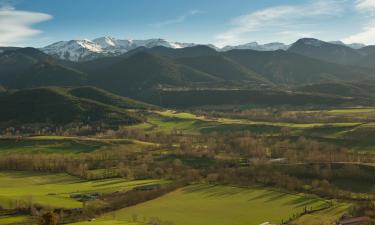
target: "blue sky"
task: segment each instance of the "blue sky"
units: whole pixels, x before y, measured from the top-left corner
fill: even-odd
[[[27,46],[40,47],[61,40],[81,39],[85,38],[90,39],[103,36],[112,36],[118,38],[136,39],[161,38],[173,41],[202,43],[212,43],[220,46],[240,44],[255,41],[262,43],[278,41],[279,42],[290,43],[302,37],[313,37],[328,41],[335,40],[341,40],[347,42],[360,42],[368,44],[375,44],[375,0],[236,0],[228,1],[206,0],[0,0],[0,45]]]

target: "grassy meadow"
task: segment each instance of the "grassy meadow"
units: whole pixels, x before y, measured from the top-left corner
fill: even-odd
[[[149,180],[129,181],[119,178],[99,180],[88,181],[65,174],[49,174],[39,173],[17,172],[0,172],[0,205],[5,208],[11,208],[14,206],[11,200],[20,200],[26,202],[30,202],[47,206],[66,208],[78,208],[82,207],[82,203],[77,200],[69,197],[72,193],[108,193],[118,191],[124,191],[129,190],[137,186],[141,185],[157,183],[163,183],[163,181],[155,180]]]
[[[106,219],[104,218],[105,219],[100,219],[93,221],[86,221],[80,222],[69,224],[70,225],[145,225],[140,223],[135,223],[123,221],[117,220]]]
[[[122,221],[130,221],[133,215],[137,215],[141,222],[147,221],[151,218],[158,218],[162,221],[168,221],[174,224],[185,225],[204,225],[208,224],[223,225],[257,225],[264,222],[269,222],[280,223],[297,214],[302,213],[305,207],[315,209],[319,209],[327,206],[327,202],[318,198],[297,194],[295,195],[262,188],[242,188],[227,186],[193,185],[168,194],[160,198],[153,200],[128,208],[113,213],[114,219]]]
[[[22,216],[0,216],[0,224],[3,225],[13,225],[26,223],[28,221],[28,217],[26,216],[24,216],[20,215]]]
[[[149,117],[149,130],[156,131],[169,132],[176,130],[189,134],[211,133],[215,132],[224,133],[240,131],[248,131],[256,134],[278,136],[282,135],[287,129],[287,135],[291,137],[297,137],[302,136],[324,142],[336,144],[360,152],[371,152],[375,151],[374,133],[375,129],[375,123],[367,120],[375,117],[375,108],[360,108],[323,109],[311,111],[307,110],[295,111],[285,111],[289,113],[298,113],[302,115],[308,116],[312,114],[322,115],[322,117],[331,122],[323,122],[319,121],[313,122],[281,122],[261,121],[245,119],[237,119],[222,117],[216,117],[214,118],[197,115],[193,113],[179,112],[171,110],[161,111],[155,111],[153,115]],[[339,122],[332,122],[333,120],[337,120]]]
[[[330,225],[347,212],[351,204],[337,202],[327,209],[328,200],[305,194],[293,194],[262,187],[239,187],[219,185],[196,184],[184,187],[157,198],[101,215],[97,220],[77,222],[70,225],[144,225],[155,218],[168,224],[183,225],[258,225],[265,222],[282,223],[296,216],[291,225]],[[150,134],[179,132],[183,135],[191,136],[215,133],[225,134],[240,131],[246,131],[275,140],[295,141],[301,136],[322,142],[344,147],[357,152],[371,152],[375,150],[374,134],[368,131],[375,130],[375,123],[364,119],[375,112],[375,108],[350,108],[346,109],[330,109],[318,111],[329,118],[337,118],[329,122],[315,121],[310,120],[305,122],[255,120],[242,118],[201,116],[197,113],[171,111],[147,111],[147,119],[142,123],[123,128],[128,129],[142,130],[144,137]],[[131,136],[120,137],[101,134],[96,136],[75,137],[71,136],[52,136],[6,137],[0,138],[0,155],[23,154],[60,155],[89,156],[92,152],[106,155],[112,151],[123,151],[129,154],[129,161],[122,166],[132,167],[132,160],[138,160],[143,163],[138,168],[146,162],[150,163],[149,171],[154,171],[154,164],[168,166],[176,164],[169,173],[184,166],[198,170],[215,168],[221,159],[240,159],[238,155],[220,152],[211,157],[196,155],[179,155],[173,151],[179,147],[177,142],[164,145],[156,140]],[[168,181],[155,179],[129,180],[118,178],[109,178],[108,171],[116,171],[117,163],[108,168],[98,167],[88,171],[98,177],[107,177],[107,179],[92,180],[80,178],[63,173],[54,174],[46,173],[0,171],[0,206],[7,209],[15,208],[16,200],[56,208],[83,208],[83,203],[69,196],[75,193],[111,193],[130,190],[135,187],[150,184],[164,184]],[[354,193],[367,193],[373,189],[372,180],[359,182],[346,179],[332,179],[331,183],[342,190]],[[0,224],[12,225],[26,221],[29,217],[17,215],[13,216],[0,216]],[[318,211],[298,217],[306,209]],[[297,113],[313,114],[318,112],[305,110]],[[113,177],[119,177],[119,173],[113,173]],[[161,170],[162,175],[169,170]]]
[[[34,137],[23,137],[22,139],[14,138],[0,138],[0,154],[15,154],[19,153],[26,154],[34,154],[38,153],[47,154],[72,154],[89,153],[97,151],[106,150],[110,150],[114,147],[118,148],[119,146],[124,147],[135,150],[144,148],[146,146],[150,146],[156,145],[155,143],[143,142],[138,140],[124,139],[115,139],[79,137],[51,136],[36,136]]]
[[[351,205],[346,203],[336,203],[333,207],[310,214],[305,215],[295,220],[290,224],[292,225],[331,225],[335,223],[339,218],[347,212]]]

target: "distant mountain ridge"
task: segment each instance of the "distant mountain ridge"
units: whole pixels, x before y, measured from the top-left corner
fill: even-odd
[[[141,47],[149,48],[158,47],[164,47],[174,49],[178,49],[202,45],[203,44],[189,43],[173,42],[158,38],[156,39],[138,40],[122,39],[118,39],[111,37],[101,37],[91,40],[86,39],[80,40],[60,41],[42,48],[41,49],[43,52],[50,55],[63,60],[74,61],[88,61],[103,57],[118,56]],[[223,52],[237,49],[244,50],[269,51],[286,50],[303,40],[313,40],[317,43],[319,42],[338,46],[347,47],[351,49],[358,50],[366,47],[366,45],[360,43],[346,44],[340,41],[325,42],[309,38],[305,38],[297,41],[296,43],[289,45],[283,43],[277,42],[262,44],[256,42],[252,42],[244,44],[229,46],[227,46],[220,48],[212,44],[206,44],[205,46],[209,47],[217,51]],[[0,53],[6,49],[0,48]]]
[[[236,49],[244,50],[246,49],[260,51],[270,51],[283,50],[287,50],[290,46],[283,43],[276,42],[264,44],[259,44],[257,42],[253,42],[249,43],[240,45],[232,46],[226,46],[219,50],[224,51],[228,51]]]
[[[92,40],[80,40],[62,41],[54,43],[43,48],[41,48],[42,51],[48,54],[64,60],[75,61],[86,61],[91,60],[97,58],[108,56],[116,56],[120,55],[137,48],[142,47],[150,48],[158,46],[162,46],[175,49],[180,48],[190,47],[196,44],[188,43],[170,42],[163,39],[134,40],[123,40],[117,39],[110,37],[102,37]]]
[[[317,59],[322,60],[329,62],[348,65],[354,64],[361,59],[362,55],[357,49],[354,49],[345,45],[326,42],[317,39],[309,38],[303,38],[294,43],[288,50],[288,51],[302,55]]]
[[[332,101],[339,103],[354,96],[353,101],[359,99],[366,104],[374,95],[375,89],[363,85],[375,80],[375,70],[373,66],[374,46],[367,46],[358,50],[341,45],[325,42],[315,39],[300,39],[287,50],[264,51],[248,49],[234,49],[227,51],[219,51],[207,45],[195,45],[188,47],[153,46],[152,42],[126,52],[79,62],[62,60],[34,48],[9,48],[0,54],[0,85],[6,90],[33,88],[52,86],[71,88],[90,86],[100,88],[111,93],[132,98],[156,105],[163,106],[181,106],[194,105],[190,97],[198,101],[200,92],[211,96],[199,104],[213,104],[250,103],[265,100],[265,104],[279,102],[286,105],[290,99],[299,104],[318,104]],[[79,91],[80,97],[89,96],[104,102],[108,101],[117,102],[116,98],[102,92],[91,89],[83,89]],[[106,48],[110,49],[115,45],[114,40],[105,38],[97,41]],[[351,82],[363,82],[361,88],[352,88]],[[295,92],[301,92],[308,92],[309,101],[303,101],[303,95]],[[229,96],[222,101],[217,101],[214,97],[223,98],[225,94]],[[354,95],[356,90],[368,90],[369,94],[365,91],[361,91],[359,95]],[[277,93],[283,94],[276,102]],[[272,98],[264,97],[273,92]],[[84,46],[92,42],[81,42]],[[103,47],[93,48],[94,52]],[[307,87],[299,89],[300,85]],[[323,97],[320,93],[327,93]],[[258,97],[251,95],[255,93]]]

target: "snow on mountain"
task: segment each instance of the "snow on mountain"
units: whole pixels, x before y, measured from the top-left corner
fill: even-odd
[[[101,46],[94,42],[89,40],[73,40],[69,41],[60,41],[45,47],[41,49],[41,50],[47,54],[57,57],[64,60],[77,61],[78,61],[90,58],[95,58],[92,56],[101,54],[105,50],[103,50],[102,46]]]
[[[85,61],[97,58],[111,56],[117,56],[139,47],[153,48],[159,46],[177,49],[195,46],[198,44],[190,43],[172,42],[162,39],[134,40],[123,40],[110,37],[102,37],[91,40],[82,40],[60,41],[40,49],[44,52],[48,54],[64,60],[75,61]],[[259,51],[265,51],[286,50],[291,46],[282,43],[276,42],[265,44],[260,44],[256,42],[249,43],[235,46],[226,46],[222,48],[219,48],[211,44],[206,45],[218,51],[227,51],[235,49],[247,49]],[[322,46],[325,42],[311,38],[304,38],[297,41],[303,44],[318,47]],[[340,41],[329,42],[333,44],[348,46],[354,49],[359,49],[365,46],[365,45],[357,43],[350,44],[346,44]]]
[[[366,45],[361,43],[355,43],[347,44],[341,41],[332,41],[329,43],[340,45],[349,47],[353,49],[357,49],[356,50],[361,48],[366,47]]]
[[[235,49],[247,49],[259,51],[268,51],[283,50],[287,50],[289,47],[289,45],[286,45],[282,43],[277,42],[261,45],[256,42],[252,42],[246,44],[234,46],[226,46],[220,50],[225,51],[227,51]]]
[[[196,46],[192,43],[188,43],[170,42],[163,39],[134,40],[123,40],[117,39],[110,37],[102,37],[92,40],[82,40],[62,41],[52,44],[41,49],[42,51],[46,53],[64,60],[75,61],[85,61],[100,57],[121,55],[133,49],[140,47],[152,48],[158,46],[162,46],[170,48],[182,48]]]

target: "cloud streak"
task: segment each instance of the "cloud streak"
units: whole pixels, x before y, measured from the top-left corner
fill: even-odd
[[[307,31],[303,28],[308,24],[303,20],[319,17],[331,17],[341,15],[345,10],[344,4],[337,0],[314,0],[305,4],[295,5],[288,5],[271,7],[246,14],[233,19],[230,23],[230,27],[227,31],[217,34],[215,38],[217,46],[222,46],[230,44],[239,44],[256,32],[265,32],[269,35],[283,35],[287,38],[294,38],[298,34],[312,34],[316,32]]]
[[[52,16],[44,13],[33,12],[27,11],[23,11],[17,10],[11,6],[7,5],[3,5],[0,9],[0,46],[14,45],[18,44],[26,39],[41,33],[41,31],[33,28],[33,25],[52,19]]]
[[[193,10],[183,15],[181,15],[173,19],[167,20],[152,24],[151,25],[158,28],[167,26],[181,23],[185,22],[189,17],[202,13],[202,11],[198,10]]]
[[[358,11],[363,12],[370,12],[374,13],[375,11],[375,0],[356,0],[356,4],[355,6]]]
[[[344,42],[348,43],[352,43],[354,42],[359,43],[370,44],[374,44],[375,36],[375,0],[356,0],[355,3],[355,8],[360,15],[361,13],[362,17],[363,23],[359,32],[343,39]]]

